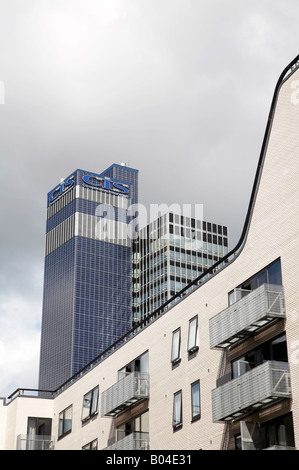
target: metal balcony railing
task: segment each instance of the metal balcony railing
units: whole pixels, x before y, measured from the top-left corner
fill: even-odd
[[[133,372],[124,377],[101,394],[101,416],[114,416],[120,413],[134,404],[146,398],[149,398],[149,376],[147,373]]]
[[[267,361],[248,372],[213,390],[212,391],[212,412],[213,422],[220,421],[227,421],[240,419],[265,405],[275,401],[280,398],[291,398],[291,388],[289,366],[288,362],[272,361]]]
[[[117,441],[113,444],[107,447],[105,450],[148,450],[149,448],[149,433],[141,432],[134,432]]]
[[[225,349],[245,339],[263,327],[267,326],[281,318],[285,318],[285,308],[283,286],[277,285],[263,284],[212,318],[209,323],[210,333],[210,348],[218,348]]]
[[[54,450],[54,436],[42,436],[34,435],[36,436],[26,435],[18,435],[17,437],[17,441],[16,450]]]

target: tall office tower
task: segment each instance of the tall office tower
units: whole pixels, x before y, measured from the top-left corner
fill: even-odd
[[[136,323],[155,310],[172,297],[216,262],[228,253],[228,231],[227,227],[170,212],[161,216],[140,230],[138,243],[134,250],[133,279],[133,321]]]
[[[132,240],[127,231],[129,225],[128,208],[138,200],[138,171],[123,165],[114,164],[101,174],[97,174],[77,169],[48,193],[47,222],[42,325],[40,357],[39,389],[53,390],[62,384],[129,330],[132,324]]]

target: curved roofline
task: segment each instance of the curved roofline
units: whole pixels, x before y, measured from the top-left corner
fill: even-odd
[[[240,249],[246,240],[248,233],[251,219],[257,194],[261,177],[268,144],[272,126],[274,114],[280,89],[282,85],[295,71],[299,66],[299,54],[285,68],[280,75],[275,88],[271,104],[262,145],[252,190],[247,212],[243,228],[239,241],[233,250],[230,251],[225,257],[226,259]]]

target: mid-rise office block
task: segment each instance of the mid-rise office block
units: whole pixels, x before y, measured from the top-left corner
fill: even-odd
[[[137,258],[133,269],[133,319],[137,322],[144,318],[162,305],[203,273],[216,262],[228,253],[228,227],[200,220],[177,213],[168,212],[158,218],[139,231],[139,235],[136,245]]]
[[[79,449],[120,449],[180,450],[281,449],[298,449],[299,443],[299,312],[299,265],[298,261],[299,243],[299,131],[299,70],[297,57],[282,73],[275,91],[244,227],[239,244],[192,284],[193,290],[167,309],[162,307],[148,317],[143,328],[129,332],[125,338],[111,347],[109,354],[99,356],[89,368],[46,396],[30,397],[27,390],[18,390],[0,405],[0,449],[28,448]]]

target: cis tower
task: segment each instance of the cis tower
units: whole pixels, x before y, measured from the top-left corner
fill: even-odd
[[[113,164],[101,174],[97,174],[82,170],[76,170],[51,190],[47,197],[47,216],[43,306],[40,355],[39,390],[54,390],[74,375],[113,343],[130,330],[132,326],[132,248],[133,241],[128,231],[132,224],[130,205],[138,203],[138,171],[123,165]]]

